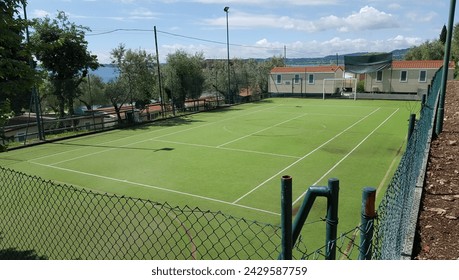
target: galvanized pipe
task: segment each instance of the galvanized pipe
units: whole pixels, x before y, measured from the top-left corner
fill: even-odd
[[[281,217],[282,239],[282,252],[278,259],[288,260],[292,260],[292,251],[293,247],[292,240],[292,176],[283,176],[281,179]]]
[[[372,241],[374,229],[374,221],[376,217],[375,205],[376,195],[376,189],[372,187],[367,187],[363,189],[362,197],[361,218],[361,222],[359,254],[359,260],[371,260],[372,250]]]

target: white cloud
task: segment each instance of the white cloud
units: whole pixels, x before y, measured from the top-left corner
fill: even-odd
[[[273,54],[282,54],[283,47],[286,46],[288,57],[318,57],[325,56],[337,53],[343,54],[359,52],[388,52],[396,49],[407,48],[422,43],[422,39],[413,37],[405,37],[401,35],[396,36],[396,37],[378,40],[368,40],[363,38],[347,39],[336,37],[323,41],[319,41],[315,40],[307,42],[296,41],[291,43],[271,42],[266,38],[258,40],[255,44],[255,46],[259,47],[258,51],[263,53],[267,57]],[[260,49],[260,47],[265,48],[265,50]]]
[[[281,5],[285,5],[308,6],[316,6],[333,5],[338,4],[344,2],[341,0],[285,0],[281,2]],[[227,0],[222,2],[226,4],[253,5],[279,5],[280,3],[275,1],[269,0]],[[194,2],[205,4],[222,4],[221,0],[194,0]]]
[[[128,13],[130,14],[129,18],[132,19],[152,19],[156,18],[156,16],[153,12],[146,8],[137,8]]]
[[[346,29],[363,30],[370,30],[379,29],[392,28],[399,27],[399,25],[394,17],[390,14],[385,13],[378,10],[372,7],[366,6],[361,8],[359,12],[351,15],[343,19],[343,24]]]
[[[153,15],[153,11],[152,13],[149,9],[143,8],[138,8],[130,12],[130,15],[137,16],[143,16],[148,17]]]
[[[358,12],[345,17],[340,17],[333,15],[327,16],[314,21],[306,20],[287,16],[269,15],[261,15],[245,13],[236,11],[230,15],[231,27],[248,28],[255,28],[259,27],[272,28],[276,28],[309,32],[316,32],[328,30],[337,30],[343,32],[392,28],[399,27],[398,23],[392,15],[378,10],[372,7],[365,6]],[[215,19],[209,19],[204,21],[205,25],[222,26],[226,24],[226,17],[220,17]]]
[[[423,42],[422,38],[412,37],[406,37],[398,34],[397,36],[378,40],[370,40],[363,38],[348,39],[350,38],[333,37],[322,41],[317,40],[285,42],[279,41],[271,41],[266,38],[262,38],[253,42],[253,44],[241,46],[233,45],[230,48],[230,58],[266,58],[274,56],[282,56],[284,53],[284,45],[286,48],[287,57],[293,58],[314,57],[321,57],[338,53],[345,54],[359,52],[388,52],[397,49],[408,48]],[[177,43],[173,44],[162,44],[159,51],[161,62],[165,62],[168,54],[176,52],[178,50],[185,50],[188,54],[203,53],[207,59],[217,59],[226,58],[227,52],[225,45],[201,44],[190,44]],[[105,52],[96,52],[100,62],[105,63],[110,62],[109,53]],[[154,53],[153,49],[148,51]],[[127,46],[130,48],[136,46]]]
[[[51,15],[52,14],[47,11],[43,10],[34,10],[32,14],[33,17],[36,18],[41,18],[46,17]]]
[[[409,12],[406,17],[415,22],[421,22],[423,23],[430,22],[435,19],[438,15],[438,14],[432,11],[427,13],[423,12],[421,14],[414,12]]]
[[[388,41],[390,45],[394,46],[394,49],[411,47],[414,46],[419,45],[425,41],[421,38],[417,37],[405,37],[401,35],[397,35],[397,36],[393,38],[390,38],[386,41]]]
[[[397,10],[401,8],[401,5],[398,3],[392,3],[388,5],[388,8],[393,10]]]

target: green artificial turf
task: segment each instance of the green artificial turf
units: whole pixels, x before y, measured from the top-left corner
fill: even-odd
[[[371,186],[378,188],[378,197],[382,195],[395,169],[404,149],[410,113],[417,113],[417,103],[404,101],[320,100],[283,98],[266,100],[205,113],[200,113],[166,121],[160,121],[130,129],[118,130],[16,150],[0,154],[0,165],[9,168],[56,182],[99,192],[144,199],[176,206],[198,207],[203,210],[220,211],[228,215],[276,225],[280,223],[280,180],[283,175],[293,176],[293,207],[297,209],[307,188],[312,185],[326,185],[329,178],[340,179],[339,222],[340,232],[349,230],[358,225],[360,218],[361,192],[364,187]],[[326,203],[324,199],[318,199],[303,230],[312,249],[323,245],[325,224],[322,219],[325,215]]]

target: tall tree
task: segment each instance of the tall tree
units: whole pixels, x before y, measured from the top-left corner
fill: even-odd
[[[447,29],[446,25],[444,25],[439,36],[439,41],[444,45],[445,45],[447,37]]]
[[[183,109],[187,98],[199,98],[203,92],[205,79],[203,69],[205,64],[203,55],[201,52],[194,55],[190,55],[180,49],[174,53],[167,56],[167,64],[164,70],[165,80],[165,92],[177,108]]]
[[[110,92],[115,93],[116,99],[119,103],[115,106],[119,107],[128,102],[138,107],[138,109],[143,109],[143,105],[148,104],[152,98],[158,98],[158,94],[156,80],[156,76],[155,57],[144,50],[138,50],[126,49],[123,43],[111,51],[112,63],[115,64],[118,69],[119,74],[115,82],[111,83],[107,93],[110,100],[114,96],[110,96]],[[112,105],[116,105],[112,101]]]
[[[457,62],[459,61],[459,23],[456,23],[453,30],[452,39],[451,49],[452,59]]]
[[[35,71],[30,67],[31,55],[30,51],[25,42],[24,35],[24,31],[27,25],[24,19],[19,16],[20,4],[26,4],[26,1],[14,0],[5,0],[0,2],[0,81],[0,102],[5,102],[7,98],[11,101],[10,105],[16,114],[20,113],[21,109],[29,105],[31,89],[35,80]]]
[[[32,41],[35,49],[35,54],[42,66],[49,74],[49,78],[53,84],[54,88],[54,94],[57,98],[59,102],[59,117],[65,117],[67,108],[69,115],[73,115],[74,111],[73,105],[75,100],[78,96],[77,88],[86,76],[89,69],[96,70],[99,66],[96,56],[91,54],[88,50],[88,43],[85,39],[85,33],[89,28],[77,25],[69,21],[67,15],[63,12],[59,12],[56,18],[52,20],[48,17],[41,19],[35,19],[34,24],[35,32],[32,37]]]
[[[275,67],[281,67],[285,66],[285,63],[283,58],[279,56],[280,57],[275,56],[261,63],[259,66],[257,74],[257,82],[259,89],[261,93],[267,93],[268,91],[269,77],[271,70]]]
[[[87,110],[91,110],[93,105],[105,105],[109,103],[107,99],[104,94],[106,85],[102,78],[97,75],[92,75],[88,74],[85,80],[79,85],[78,91],[82,94],[79,94],[78,100],[85,106]]]
[[[242,90],[247,88],[253,93],[268,93],[269,72],[276,66],[284,66],[284,61],[282,57],[273,57],[264,61],[257,61],[253,59],[246,60],[238,59],[233,59],[231,63],[231,76],[230,94],[237,94]],[[228,89],[227,70],[227,62],[223,60],[211,60],[207,62],[207,66],[204,72],[206,78],[205,89],[210,92],[217,92],[221,96],[227,96]]]
[[[8,120],[13,114],[13,113],[10,108],[10,103],[9,99],[5,99],[4,101],[0,101],[0,152],[5,152],[9,141],[5,135],[5,133],[4,128]]]
[[[121,109],[124,104],[129,100],[129,96],[127,93],[126,84],[121,81],[120,79],[115,79],[117,80],[112,80],[107,83],[104,92],[105,97],[109,100],[111,104],[114,108],[117,115],[118,122],[121,123],[122,120],[121,115]]]
[[[444,55],[444,47],[442,43],[438,40],[435,40],[431,41],[427,41],[422,44],[419,46],[413,47],[409,49],[405,56],[406,61],[407,60],[442,60]]]
[[[227,95],[227,62],[223,60],[208,60],[207,65],[203,72],[205,78],[204,89],[210,92],[215,92],[219,96],[223,98]]]

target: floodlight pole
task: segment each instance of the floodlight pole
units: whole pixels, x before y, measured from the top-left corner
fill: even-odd
[[[44,141],[45,137],[41,121],[40,107],[39,102],[39,98],[37,90],[34,81],[34,84],[32,88],[32,99],[35,105],[36,120],[38,133],[39,140]],[[30,37],[29,32],[27,15],[26,8],[27,4],[25,0],[21,0],[22,3],[24,15],[24,19],[26,23],[26,41],[29,46],[30,44]],[[34,70],[35,70],[34,62],[32,57],[31,56],[29,60],[30,68]]]
[[[226,14],[226,20],[227,46],[227,72],[228,78],[227,93],[230,103],[233,103],[233,99],[230,92],[230,60],[229,41],[229,27],[228,14],[229,8],[227,5],[224,9],[224,11]]]
[[[445,45],[445,51],[443,67],[442,72],[443,70],[443,75],[441,83],[440,91],[440,95],[436,127],[435,133],[437,136],[442,132],[443,128],[444,111],[446,90],[447,84],[450,52],[451,48],[451,43],[453,31],[454,19],[455,12],[456,0],[450,0],[450,8],[448,25],[447,34],[447,39]]]
[[[158,72],[159,91],[160,102],[161,112],[162,117],[165,117],[165,105],[162,90],[162,83],[160,66],[159,55],[158,46],[157,33],[156,26],[154,26],[155,45],[156,51],[157,70]]]

